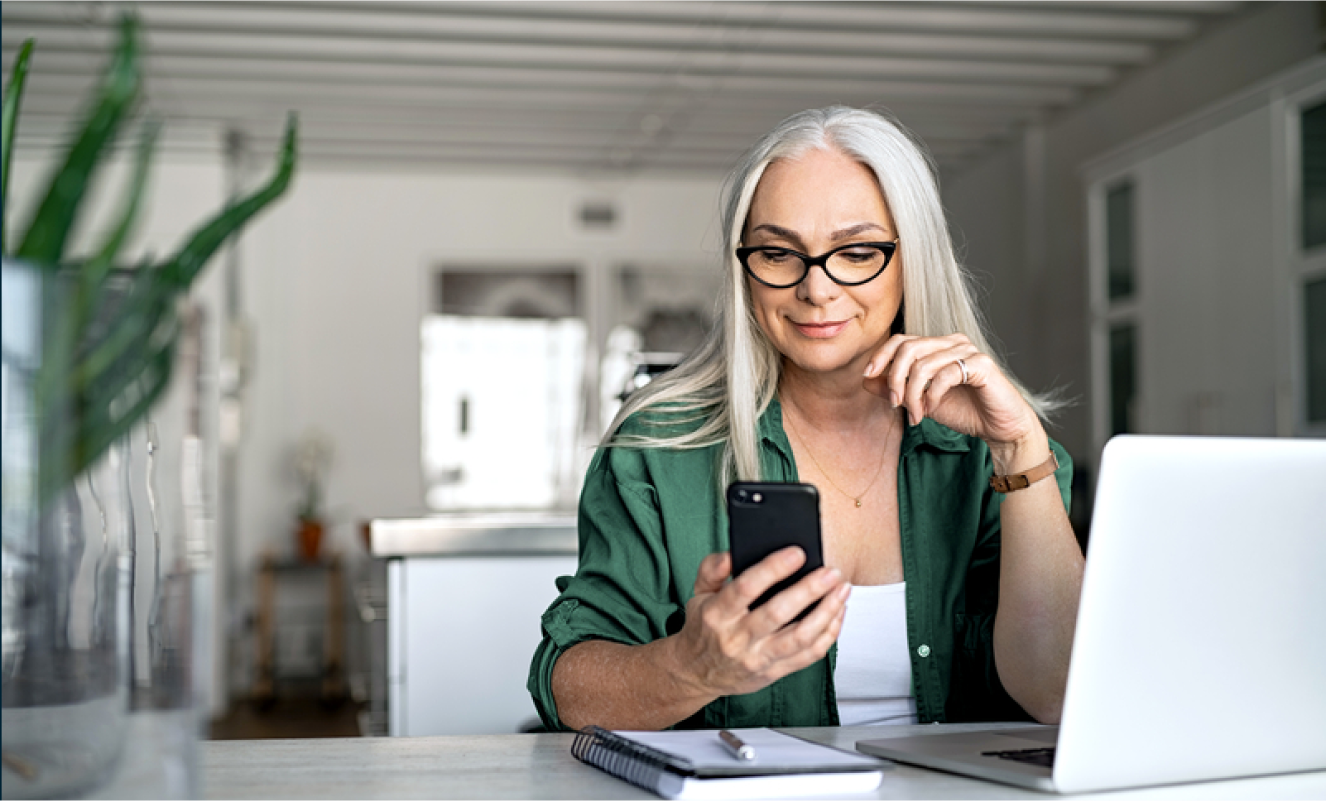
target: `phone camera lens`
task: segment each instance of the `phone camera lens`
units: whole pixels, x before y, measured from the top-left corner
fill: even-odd
[[[747,501],[749,494],[746,490],[739,490],[736,494],[737,500],[741,502]]]

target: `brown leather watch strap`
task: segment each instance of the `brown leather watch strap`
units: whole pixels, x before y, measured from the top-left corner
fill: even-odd
[[[1025,472],[1016,474],[991,476],[989,483],[994,490],[1001,493],[1007,493],[1027,488],[1032,484],[1054,473],[1059,467],[1056,454],[1051,450],[1050,457],[1043,463]]]

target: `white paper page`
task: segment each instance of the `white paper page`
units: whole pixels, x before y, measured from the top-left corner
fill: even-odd
[[[723,746],[716,730],[647,732],[639,731],[619,731],[615,733],[623,737],[689,760],[699,770],[710,768],[730,768],[736,766],[820,769],[840,766],[845,769],[880,765],[877,759],[810,742],[765,728],[730,730],[756,751],[756,758],[752,760],[740,760]]]

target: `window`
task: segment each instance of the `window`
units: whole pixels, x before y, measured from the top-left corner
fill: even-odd
[[[1302,188],[1301,211],[1302,246],[1306,250],[1326,243],[1326,103],[1321,103],[1301,111],[1301,184]]]
[[[1136,389],[1136,325],[1130,322],[1112,326],[1109,333],[1109,436],[1137,431],[1133,420]]]
[[[1297,118],[1299,141],[1290,156],[1298,155],[1298,164],[1290,168],[1298,173],[1297,214],[1299,229],[1291,255],[1291,274],[1296,297],[1291,308],[1302,317],[1292,332],[1299,339],[1293,372],[1298,386],[1299,410],[1297,417],[1299,432],[1318,435],[1326,434],[1326,246],[1326,182],[1326,100],[1308,95],[1297,104],[1292,116]]]
[[[1321,278],[1306,283],[1304,287],[1304,302],[1306,373],[1306,414],[1309,424],[1326,423],[1326,278]]]
[[[581,466],[575,457],[584,404],[584,373],[587,327],[579,312],[580,281],[576,270],[448,269],[438,274],[432,313],[423,318],[421,334],[422,453],[427,505],[433,510],[545,509],[571,506],[578,494]]]
[[[1108,439],[1119,434],[1138,433],[1144,429],[1140,364],[1142,346],[1139,322],[1141,289],[1138,232],[1138,178],[1129,172],[1103,177],[1093,183],[1089,192],[1091,252],[1090,261],[1090,287],[1092,314],[1093,435],[1099,449]]]
[[[1133,188],[1132,182],[1127,182],[1109,189],[1106,195],[1106,247],[1108,298],[1113,301],[1131,297],[1135,290]]]

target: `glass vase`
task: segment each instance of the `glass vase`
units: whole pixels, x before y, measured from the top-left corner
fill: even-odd
[[[79,358],[76,346],[61,352],[53,335],[71,297],[71,271],[41,269],[6,259],[3,265],[3,568],[3,686],[0,707],[3,724],[3,798],[196,796],[196,746],[201,726],[196,691],[205,657],[208,569],[201,487],[202,448],[197,425],[197,325],[181,325],[169,387],[147,415],[113,439],[101,455],[41,499],[39,472],[43,460],[62,458],[67,449],[59,446],[85,415],[100,412],[75,405],[59,420],[37,408],[43,363]],[[94,313],[97,319],[115,315],[127,276]]]

